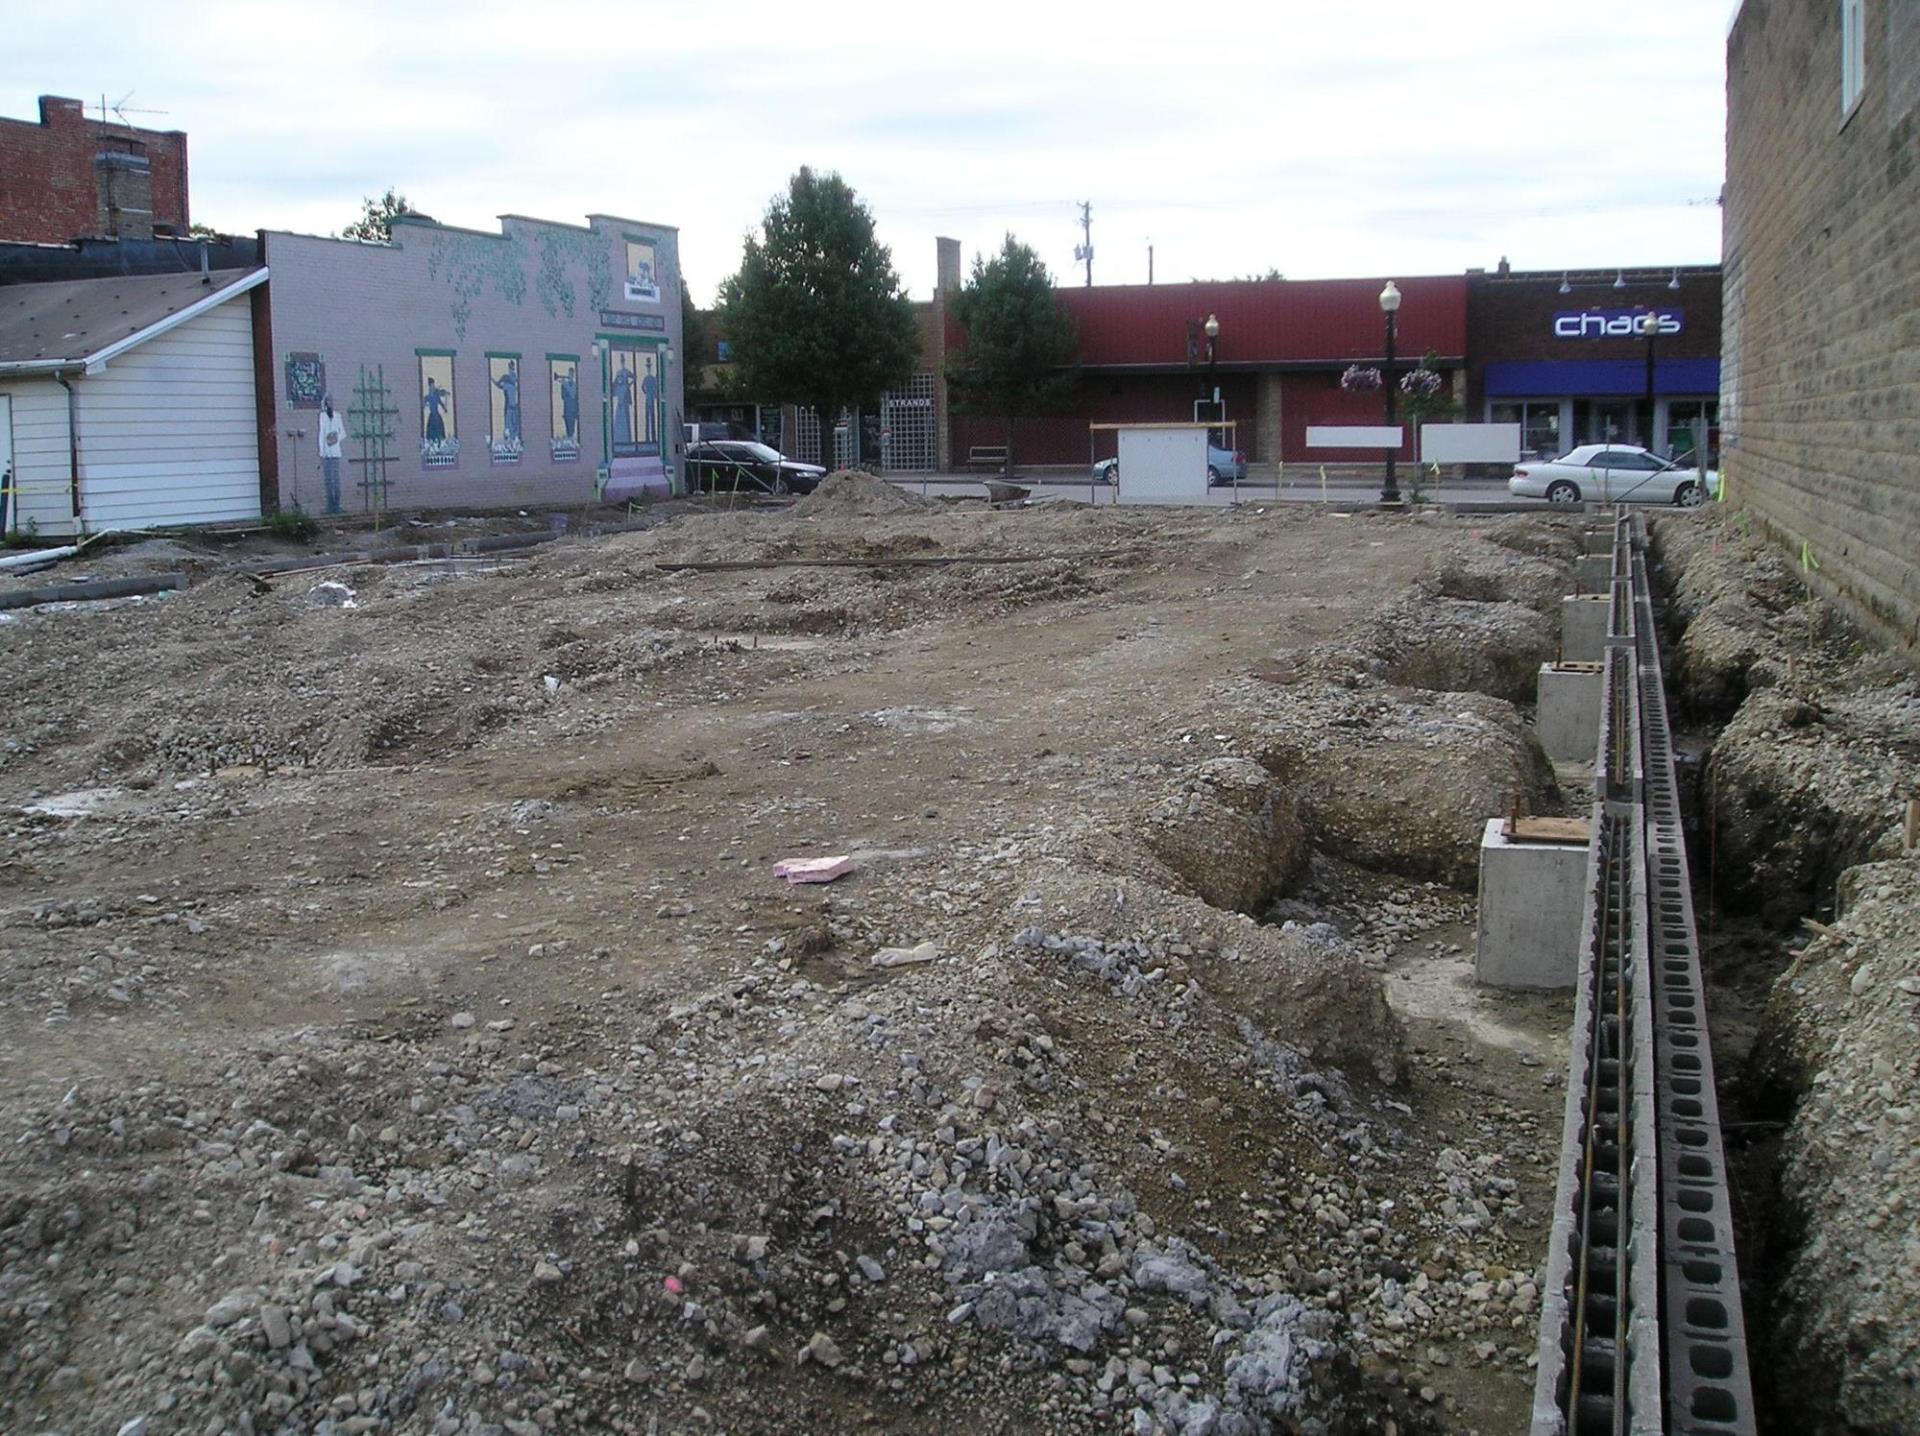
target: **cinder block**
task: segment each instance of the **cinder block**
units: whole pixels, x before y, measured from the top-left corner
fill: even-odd
[[[1489,819],[1481,846],[1475,979],[1487,985],[1510,988],[1553,989],[1571,987],[1577,977],[1582,904],[1588,857],[1587,847],[1579,844],[1518,841],[1505,834],[1506,819]]]
[[[1610,607],[1609,595],[1605,593],[1566,595],[1562,603],[1562,662],[1597,662],[1603,657],[1606,641]]]
[[[1592,761],[1597,745],[1602,688],[1602,665],[1596,662],[1544,663],[1539,671],[1535,725],[1537,737],[1549,758],[1555,761]]]

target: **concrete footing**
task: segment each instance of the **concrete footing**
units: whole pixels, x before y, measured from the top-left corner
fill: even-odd
[[[1596,662],[1544,663],[1539,670],[1535,732],[1549,758],[1556,762],[1593,761],[1597,744],[1602,687],[1602,665]]]
[[[1576,979],[1588,851],[1585,843],[1534,841],[1508,835],[1508,819],[1489,819],[1481,846],[1475,978],[1483,984],[1505,988],[1558,989],[1572,986]]]
[[[1586,529],[1581,535],[1583,552],[1587,554],[1611,554],[1615,540],[1615,532],[1612,525]]]
[[[1610,597],[1607,592],[1591,594],[1575,594],[1562,597],[1562,662],[1599,662],[1604,655],[1610,610]]]

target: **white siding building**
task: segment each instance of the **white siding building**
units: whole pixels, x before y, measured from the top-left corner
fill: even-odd
[[[259,270],[128,277],[0,288],[0,470],[8,474],[0,500],[0,525],[7,531],[59,536],[123,529],[258,520],[262,507],[250,291],[269,278]]]

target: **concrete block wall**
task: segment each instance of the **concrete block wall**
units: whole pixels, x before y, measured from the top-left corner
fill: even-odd
[[[117,234],[130,238],[151,237],[155,224],[184,233],[189,226],[187,138],[183,132],[150,130],[89,118],[81,100],[41,96],[38,121],[0,118],[0,239],[63,245],[84,235]],[[117,215],[104,214],[102,184],[110,178]],[[103,151],[112,154],[106,176],[100,163]]]
[[[1920,661],[1920,245],[1914,237],[1920,211],[1920,23],[1912,0],[1865,0],[1865,88],[1857,109],[1843,115],[1841,7],[1837,0],[1745,0],[1729,34],[1722,436],[1727,497],[1798,558],[1803,545],[1818,569],[1813,578],[1910,662]]]
[[[507,216],[498,235],[413,220],[397,224],[391,246],[271,232],[264,236],[269,294],[273,464],[280,505],[319,513],[325,508],[313,409],[291,407],[287,390],[287,354],[321,354],[336,408],[349,411],[359,369],[381,366],[395,414],[386,504],[401,509],[591,504],[599,499],[610,462],[601,363],[592,352],[596,342],[663,341],[673,352],[666,370],[663,461],[680,481],[684,449],[683,342],[676,229],[604,215],[577,226]],[[450,467],[427,467],[422,448],[424,416],[419,398],[419,349],[452,350],[459,455]],[[518,462],[496,462],[487,442],[493,394],[487,360],[489,352],[519,355],[522,449]],[[548,355],[578,355],[578,458],[553,457]],[[627,235],[655,241],[658,301],[627,299],[623,281]],[[348,513],[364,510],[359,464],[343,463],[342,502]],[[357,454],[350,419],[346,455]]]

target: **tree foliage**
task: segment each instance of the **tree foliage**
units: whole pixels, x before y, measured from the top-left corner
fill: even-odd
[[[1004,418],[1007,426],[1007,474],[1013,473],[1014,420],[1055,410],[1069,400],[1076,380],[1077,338],[1072,318],[1059,304],[1052,276],[1035,251],[1008,233],[999,252],[990,260],[977,254],[968,283],[956,299],[956,315],[967,333],[965,352],[949,370],[950,391],[961,412]]]
[[[877,406],[884,392],[909,377],[918,364],[919,345],[916,318],[886,248],[876,240],[873,217],[838,174],[818,174],[804,166],[791,179],[787,192],[771,201],[758,236],[748,233],[740,270],[722,284],[719,296],[721,323],[742,388],[761,401],[812,406],[820,416],[824,441],[842,408]]]
[[[404,195],[389,187],[382,196],[363,198],[363,213],[359,219],[348,224],[341,233],[341,237],[366,242],[387,243],[391,238],[391,226],[394,219],[403,214],[417,214]]]

